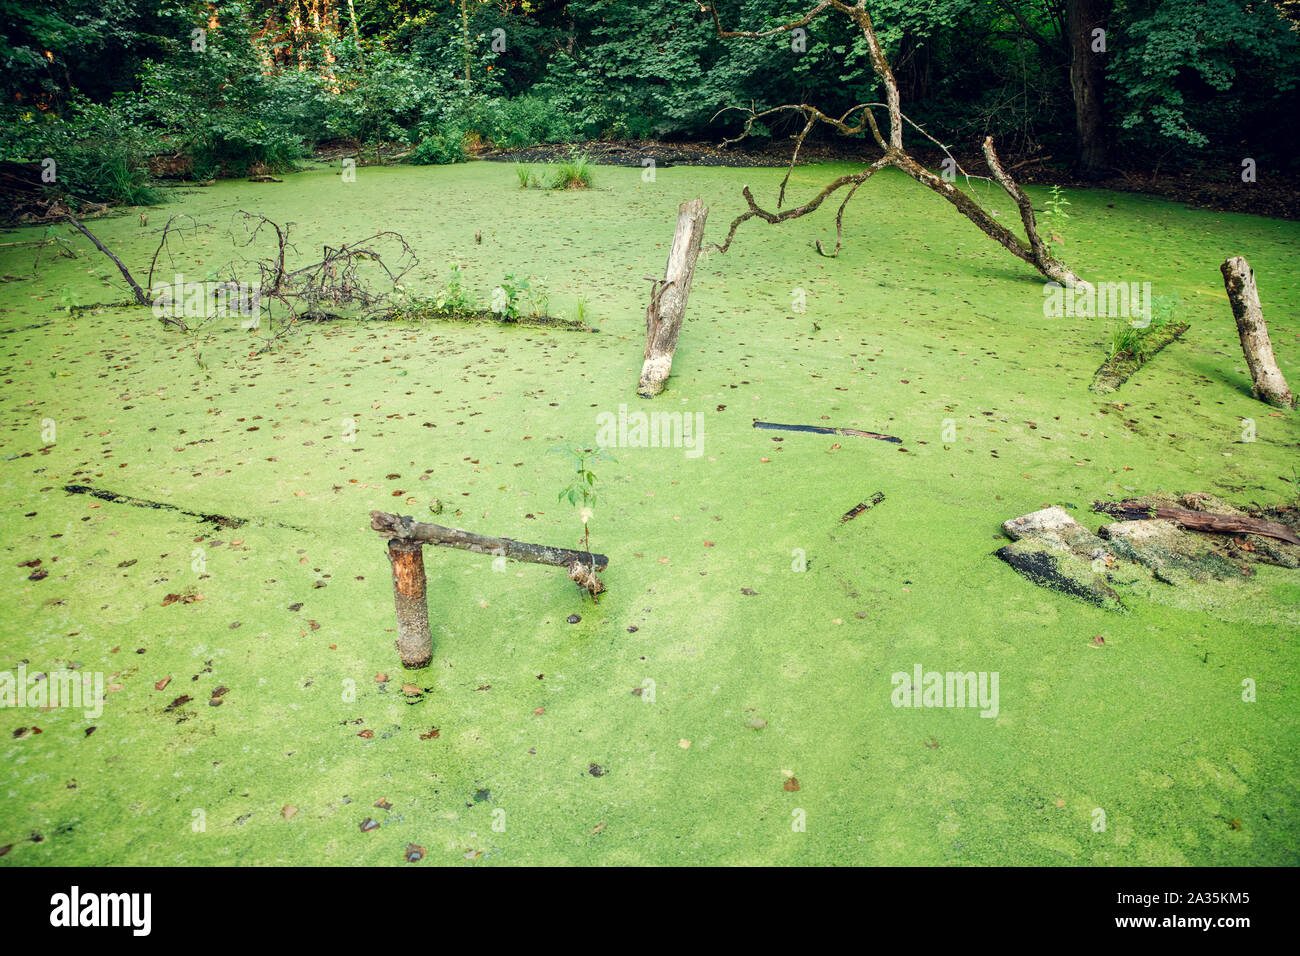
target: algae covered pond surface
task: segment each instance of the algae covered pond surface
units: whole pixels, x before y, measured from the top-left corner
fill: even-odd
[[[844,252],[822,259],[810,243],[834,237],[833,210],[777,227],[746,223],[729,253],[700,259],[668,390],[652,403],[636,399],[649,282],[663,270],[679,201],[702,195],[714,241],[743,207],[742,184],[770,198],[783,171],[671,168],[645,183],[639,169],[600,167],[591,192],[520,190],[508,165],[361,168],[351,184],[327,169],[177,192],[144,226],[134,213],[87,223],[140,277],[169,215],[184,212],[211,228],[175,242],[158,272],[210,279],[237,253],[228,226],[240,209],[290,223],[297,257],[387,228],[401,232],[421,261],[403,283],[431,296],[459,262],[467,290],[484,306],[507,273],[545,283],[552,315],[574,317],[580,296],[596,333],[497,324],[340,322],[305,326],[258,355],[265,333],[218,322],[196,336],[164,329],[146,308],[69,309],[126,298],[113,264],[73,236],[76,259],[11,245],[0,252],[0,379],[3,383],[0,670],[102,674],[104,699],[94,708],[0,708],[0,864],[406,864],[410,845],[426,864],[1294,864],[1300,860],[1300,572],[1268,566],[1205,592],[1178,587],[1117,614],[1035,586],[996,558],[1003,520],[1055,504],[1095,531],[1094,499],[1202,491],[1242,506],[1296,503],[1300,418],[1254,401],[1217,266],[1230,254],[1250,258],[1283,372],[1300,381],[1300,224],[1202,211],[1132,195],[1074,192],[1065,259],[1089,280],[1151,281],[1155,295],[1177,295],[1190,330],[1110,396],[1087,391],[1110,335],[1108,320],[1045,317],[1041,279],[912,181],[882,172],[846,212]],[[585,599],[561,570],[426,547],[433,664],[416,673],[399,666],[388,558],[367,512],[387,510],[491,535],[575,548],[583,536],[576,509],[555,500],[573,472],[557,445],[595,445],[600,417],[619,414],[689,414],[695,447],[616,447],[599,463],[590,545],[611,559],[599,605]],[[981,707],[898,707],[893,676],[917,670],[996,675],[996,699]],[[753,429],[754,419],[884,432],[903,441]],[[797,199],[849,167],[806,166],[793,174]],[[83,485],[173,510],[65,491]],[[984,201],[1014,223],[1014,205],[991,193]],[[846,523],[840,517],[880,492],[884,498]]]

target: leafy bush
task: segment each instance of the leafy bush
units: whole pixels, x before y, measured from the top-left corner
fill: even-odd
[[[452,127],[440,132],[436,132],[424,137],[415,148],[410,157],[410,162],[419,165],[439,165],[466,162],[468,158],[464,142],[465,135],[462,129]]]
[[[572,121],[551,103],[539,96],[523,96],[511,100],[501,101],[498,117],[498,128],[493,131],[492,139],[509,147],[515,147],[545,143],[566,142],[574,138],[575,130]]]
[[[120,105],[97,105],[79,99],[73,103],[64,116],[28,116],[24,122],[7,131],[9,139],[4,148],[7,155],[38,161],[54,159],[55,185],[72,197],[88,201],[145,205],[161,202],[160,194],[148,182],[147,158],[157,145],[150,133],[134,123]]]

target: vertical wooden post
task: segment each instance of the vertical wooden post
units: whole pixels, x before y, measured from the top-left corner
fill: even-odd
[[[695,266],[701,246],[708,209],[699,197],[680,204],[675,233],[663,281],[653,284],[647,314],[647,339],[643,367],[637,392],[643,398],[652,398],[661,392],[669,376],[679,333],[684,318]]]
[[[1241,344],[1252,379],[1254,396],[1277,407],[1293,407],[1294,398],[1276,362],[1261,307],[1253,271],[1244,257],[1231,257],[1222,264],[1221,269],[1237,327]]]
[[[396,643],[404,666],[408,668],[421,668],[430,664],[432,653],[431,638],[428,619],[425,572],[420,542],[394,538],[387,542],[392,569],[398,636]]]

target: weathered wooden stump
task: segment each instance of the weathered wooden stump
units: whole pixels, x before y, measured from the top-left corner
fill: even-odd
[[[643,398],[651,398],[661,393],[669,376],[680,329],[684,318],[695,266],[701,247],[708,210],[699,197],[680,204],[675,233],[663,280],[654,280],[646,315],[647,335],[643,367],[637,392]]]
[[[398,632],[397,645],[403,665],[408,668],[424,668],[431,662],[432,648],[428,617],[425,570],[420,542],[394,538],[388,542],[389,557],[391,561]]]
[[[1244,257],[1231,257],[1222,264],[1221,270],[1236,323],[1241,344],[1252,379],[1253,393],[1256,398],[1278,407],[1293,407],[1294,398],[1276,362],[1266,324],[1263,316],[1253,271]]]

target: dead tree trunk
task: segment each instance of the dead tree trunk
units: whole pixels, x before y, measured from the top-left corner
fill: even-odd
[[[1222,264],[1221,270],[1236,323],[1241,345],[1251,374],[1255,397],[1277,407],[1293,407],[1294,398],[1275,360],[1266,324],[1263,316],[1253,271],[1244,257],[1231,257]]]
[[[647,311],[647,336],[643,367],[637,393],[644,398],[653,398],[662,391],[669,376],[679,333],[684,317],[697,258],[701,247],[708,210],[699,197],[680,204],[674,237],[663,280],[654,282]]]
[[[1036,268],[1044,277],[1067,286],[1083,288],[1089,285],[1063,263],[1053,257],[1039,236],[1033,210],[1025,194],[1002,167],[995,154],[991,137],[985,139],[984,154],[994,181],[1003,187],[1018,207],[1027,238],[1022,239],[995,218],[993,213],[955,185],[959,173],[968,181],[973,178],[962,169],[945,146],[901,112],[899,88],[863,0],[852,6],[847,0],[821,0],[801,18],[763,31],[724,31],[713,3],[708,4],[720,38],[765,38],[803,28],[829,9],[845,16],[855,24],[866,43],[872,67],[884,87],[886,103],[866,102],[856,104],[837,117],[806,103],[780,105],[759,111],[751,107],[741,111],[747,115],[743,132],[725,143],[736,142],[750,134],[754,123],[788,110],[802,114],[806,122],[795,141],[791,162],[777,197],[776,212],[758,206],[747,186],[741,191],[748,208],[733,220],[723,241],[713,247],[725,254],[739,226],[755,216],[773,225],[814,212],[830,194],[849,186],[836,217],[836,255],[841,248],[843,212],[859,186],[879,169],[892,165],[951,203],[970,221],[1014,255]],[[859,173],[840,176],[804,205],[784,210],[786,188],[804,140],[818,124],[826,125],[847,136],[869,133],[883,154]],[[905,122],[945,152],[945,175],[935,174],[914,159],[903,146],[903,131]],[[888,140],[875,118],[873,108],[885,107],[889,118]],[[850,122],[855,113],[861,114],[856,123]]]
[[[424,668],[430,663],[432,652],[427,605],[425,572],[420,542],[394,538],[387,542],[392,569],[398,632],[397,645],[403,665],[408,668]]]

